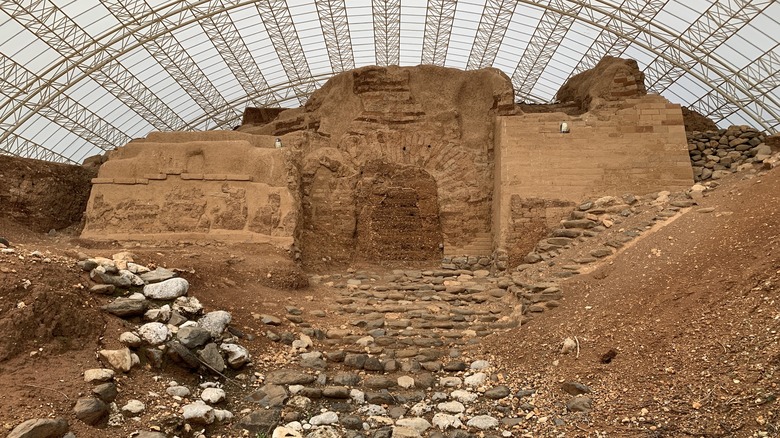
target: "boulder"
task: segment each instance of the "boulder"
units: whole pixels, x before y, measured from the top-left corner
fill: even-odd
[[[20,424],[11,431],[7,438],[60,438],[68,431],[69,427],[67,420],[61,418],[53,419],[45,418],[47,419],[30,419]]]

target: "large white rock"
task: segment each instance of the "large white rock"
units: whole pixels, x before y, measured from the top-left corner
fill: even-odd
[[[130,400],[121,408],[122,412],[128,415],[138,415],[142,413],[145,409],[145,405],[141,401],[133,399],[134,400]]]
[[[465,406],[461,403],[457,401],[448,401],[450,402],[439,403],[436,408],[441,411],[452,413],[461,413],[465,411]]]
[[[328,425],[338,423],[339,419],[337,414],[332,411],[328,411],[318,415],[314,416],[309,420],[309,424],[317,426],[322,425]]]
[[[420,434],[421,434],[431,427],[431,423],[423,418],[403,418],[396,421],[397,426],[407,427],[413,429]]]
[[[272,434],[272,438],[302,438],[301,433],[288,427],[280,426],[275,428]]]
[[[250,355],[247,349],[239,345],[235,344],[227,343],[220,345],[220,351],[226,355],[226,359],[229,366],[234,369],[238,369],[245,365],[250,359]]]
[[[98,352],[100,357],[111,365],[111,367],[119,371],[129,372],[133,364],[131,352],[127,347],[116,350],[101,350]]]
[[[173,278],[162,282],[145,285],[143,291],[144,295],[149,299],[166,300],[172,300],[187,294],[189,286],[188,280],[181,278]]]
[[[458,417],[458,416],[451,415],[443,413],[436,413],[432,420],[432,424],[437,427],[441,430],[445,430],[451,428],[458,428],[462,427],[462,423]]]
[[[218,403],[224,400],[226,395],[225,390],[218,388],[205,388],[201,394],[201,399],[207,403],[214,404]]]
[[[480,415],[472,418],[466,423],[470,427],[474,427],[479,429],[484,430],[490,429],[498,427],[499,423],[498,419],[487,415]]]
[[[114,370],[108,369],[102,368],[104,369],[89,369],[84,371],[84,378],[85,382],[90,383],[97,383],[106,382],[112,380],[115,374]]]
[[[166,325],[158,322],[152,322],[143,325],[138,329],[138,333],[142,340],[154,346],[159,345],[167,341],[171,337],[171,333]]]
[[[469,376],[464,379],[464,384],[471,387],[480,386],[484,384],[487,380],[487,375],[480,372],[473,375]]]
[[[215,420],[214,408],[202,402],[191,403],[183,407],[183,415],[185,420],[193,423],[202,424],[212,424]]]
[[[213,339],[218,340],[232,319],[230,312],[220,310],[206,313],[202,318],[198,320],[198,325],[211,333]]]

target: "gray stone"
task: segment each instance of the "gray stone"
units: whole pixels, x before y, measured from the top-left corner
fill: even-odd
[[[345,415],[340,417],[340,424],[345,428],[349,430],[362,430],[363,426],[363,421],[359,416],[353,415]]]
[[[174,301],[173,306],[173,311],[189,317],[195,316],[201,313],[203,309],[202,305],[197,298],[193,297],[179,297]]]
[[[183,416],[186,421],[196,424],[212,424],[215,420],[214,409],[206,404],[201,402],[196,402],[183,406]]]
[[[225,399],[226,395],[225,391],[220,388],[205,388],[201,394],[201,399],[207,403],[212,404],[216,404],[221,402]]]
[[[361,380],[361,377],[355,373],[347,372],[338,372],[333,378],[333,383],[338,385],[349,386],[355,386],[359,384]]]
[[[309,420],[309,424],[316,426],[324,425],[328,425],[338,423],[339,419],[338,414],[332,411],[328,411],[321,414],[317,415],[313,417]]]
[[[431,427],[431,423],[423,418],[406,418],[404,419],[399,419],[396,423],[397,426],[407,427],[413,429],[419,434],[424,432]]]
[[[459,418],[456,416],[439,412],[435,414],[432,420],[432,425],[442,430],[446,430],[452,428],[459,428],[463,425]]]
[[[138,329],[138,333],[142,340],[153,346],[159,345],[167,341],[171,336],[171,332],[165,324],[158,322],[152,322],[143,325]]]
[[[133,364],[131,353],[128,347],[116,350],[100,350],[98,353],[101,358],[107,362],[113,368],[118,371],[129,372]]]
[[[209,331],[209,332],[214,339],[219,339],[224,331],[226,329],[232,318],[230,312],[220,310],[207,313],[198,320],[198,325],[203,328]]]
[[[126,317],[139,316],[144,314],[148,306],[148,302],[144,300],[138,300],[127,298],[116,298],[115,300],[101,308],[111,314],[121,317]]]
[[[284,386],[273,384],[267,384],[247,397],[249,400],[257,403],[264,407],[282,407],[289,396]]]
[[[506,386],[500,385],[502,386],[497,386],[487,391],[485,391],[484,396],[488,398],[496,400],[501,399],[507,397],[510,393],[510,389]]]
[[[306,435],[306,438],[342,438],[342,434],[338,430],[333,427],[329,426],[322,426],[315,429],[311,432]]]
[[[261,314],[260,319],[262,323],[268,325],[277,326],[281,325],[281,319],[272,315],[265,314]]]
[[[191,391],[185,386],[177,385],[173,385],[175,386],[170,386],[166,388],[166,393],[172,396],[177,397],[186,397],[190,395]]]
[[[280,409],[263,409],[261,410],[253,411],[239,420],[238,425],[241,428],[249,431],[251,435],[266,434],[267,437],[280,421]]]
[[[603,258],[612,255],[612,250],[608,248],[600,248],[590,251],[590,255],[597,258]]]
[[[437,410],[446,412],[458,414],[465,411],[465,406],[461,403],[457,401],[448,401],[450,402],[439,403],[437,406]]]
[[[139,274],[139,277],[147,284],[163,282],[167,280],[171,279],[177,276],[176,272],[160,267],[158,267],[154,270]]]
[[[172,311],[170,306],[167,304],[159,308],[150,309],[145,312],[144,316],[144,320],[148,321],[159,322],[166,322],[170,319]]]
[[[189,284],[187,280],[182,278],[173,278],[157,283],[147,284],[143,289],[143,293],[148,299],[165,300],[173,300],[179,297],[186,295],[189,287]]]
[[[69,428],[67,420],[61,418],[51,419],[30,419],[20,424],[11,431],[7,438],[59,438],[67,432]]]
[[[498,419],[487,415],[480,415],[473,417],[467,422],[467,426],[476,428],[481,430],[485,430],[494,428],[498,427],[499,423]]]
[[[116,274],[109,273],[105,266],[98,266],[90,272],[90,278],[97,282],[105,284],[110,284],[120,288],[126,289],[135,286],[141,286],[144,284],[142,279],[128,270],[121,270]]]
[[[188,348],[194,348],[199,347],[207,343],[211,339],[211,335],[209,331],[199,326],[186,326],[179,329],[176,335],[177,340],[183,345]]]
[[[209,343],[202,349],[197,352],[197,356],[201,359],[206,366],[212,370],[220,373],[224,371],[226,366],[217,346],[215,343]]]
[[[80,420],[89,425],[95,425],[101,422],[108,414],[109,410],[108,405],[101,400],[89,397],[90,398],[82,398],[78,399],[73,409],[74,415]]]
[[[110,369],[106,369],[91,369],[85,370],[84,375],[84,381],[88,383],[92,383],[105,382],[112,380],[115,374],[114,370]]]
[[[239,369],[249,362],[251,358],[247,349],[237,344],[225,343],[220,345],[220,351],[226,355],[226,359],[229,366],[234,369]]]
[[[174,341],[166,344],[168,347],[167,352],[168,356],[181,365],[190,369],[196,369],[200,366],[200,362],[197,356],[179,342]]]
[[[115,285],[109,284],[97,284],[99,285],[94,285],[90,287],[90,292],[92,293],[106,295],[110,295],[114,293],[116,289]]]
[[[348,387],[342,386],[329,386],[324,388],[323,389],[323,396],[327,398],[340,399],[350,399],[350,391]]]
[[[133,438],[167,438],[167,437],[164,433],[160,432],[152,431],[143,431],[139,433]]]
[[[130,400],[121,408],[122,412],[128,415],[138,415],[142,413],[145,409],[145,405],[141,401],[137,400]]]
[[[116,398],[118,391],[114,383],[104,383],[94,387],[91,392],[103,401],[107,403],[113,402]]]
[[[120,334],[119,341],[124,345],[131,348],[137,348],[142,345],[142,341],[140,337],[134,333],[130,332],[124,332]]]
[[[564,382],[561,386],[562,390],[567,393],[571,395],[579,395],[591,392],[591,389],[587,386],[583,384],[576,382]]]
[[[588,397],[580,396],[576,396],[567,402],[567,410],[571,412],[584,412],[586,413],[592,411],[592,400]]]

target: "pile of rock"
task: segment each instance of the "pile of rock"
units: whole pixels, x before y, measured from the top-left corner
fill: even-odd
[[[159,267],[154,269],[134,263],[132,254],[123,251],[108,258],[82,256],[78,264],[97,284],[90,288],[90,292],[117,296],[103,308],[106,312],[138,323],[137,329],[122,333],[118,339],[124,348],[99,350],[98,355],[111,369],[86,370],[85,381],[100,383],[93,390],[93,396],[79,400],[74,409],[78,418],[89,424],[99,424],[109,414],[109,424],[120,424],[123,416],[135,416],[144,411],[141,401],[131,400],[119,410],[114,402],[116,389],[111,382],[115,371],[126,373],[144,361],[152,368],[161,369],[167,358],[184,368],[205,374],[214,373],[220,375],[228,368],[240,369],[251,362],[248,350],[237,343],[237,338],[228,329],[232,314],[221,310],[204,313],[202,304],[196,298],[187,296],[189,284],[186,279],[178,277],[175,271]],[[231,412],[213,408],[210,404],[221,402],[224,398],[224,390],[210,386],[203,389],[202,400],[184,407],[183,416],[186,421],[204,424],[232,418]]]
[[[733,172],[752,168],[754,164],[758,164],[769,158],[773,152],[770,146],[765,143],[766,136],[757,130],[747,126],[733,126],[723,130],[700,132],[696,131],[687,133],[688,147],[695,180],[700,181],[711,179],[718,179]]]

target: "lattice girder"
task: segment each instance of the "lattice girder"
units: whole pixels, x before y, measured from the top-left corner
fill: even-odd
[[[355,64],[345,0],[315,0],[315,4],[320,22],[323,35],[328,53],[330,65],[334,73],[338,73],[356,68]]]
[[[445,65],[447,53],[457,6],[457,0],[429,0],[427,7],[421,59],[421,63],[441,66]]]
[[[398,65],[400,61],[400,32],[401,4],[400,0],[372,0],[375,51],[376,53],[376,64],[381,66]]]
[[[487,0],[483,12],[471,50],[467,63],[466,69],[469,70],[477,69],[492,65],[497,54],[502,41],[513,15],[516,6],[519,2],[512,0]],[[535,5],[537,2],[529,2]]]

